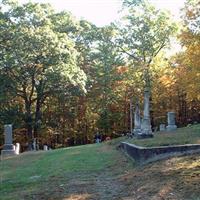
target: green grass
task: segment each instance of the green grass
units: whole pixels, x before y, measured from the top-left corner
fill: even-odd
[[[128,141],[141,146],[152,146],[196,143],[200,143],[200,125],[195,125],[190,127],[178,129],[177,131],[169,133],[156,133],[154,138],[142,140],[132,139],[128,139],[124,137],[109,141],[103,144],[93,144],[49,151],[30,152],[24,153],[12,158],[5,159],[0,162],[0,200],[38,200],[42,199],[46,200],[73,200],[78,199],[82,200],[91,199],[99,200],[122,199],[148,199],[161,199],[186,200],[197,200],[200,196],[199,187],[200,167],[200,160],[199,155],[195,155],[169,159],[150,164],[146,166],[138,166],[117,149],[121,141]],[[174,196],[170,197],[171,193]]]
[[[132,143],[136,145],[147,147],[165,146],[174,145],[193,144],[200,144],[200,125],[193,125],[189,127],[179,128],[175,131],[169,132],[157,132],[155,133],[153,138],[143,139],[135,139],[137,138],[132,139],[128,139],[125,141]]]
[[[78,175],[80,179],[84,179],[84,177],[89,175],[97,174],[104,170],[116,165],[119,158],[119,154],[115,148],[111,148],[107,145],[103,144],[91,144],[93,145],[80,146],[69,148],[56,150],[45,152],[35,152],[25,153],[13,158],[7,159],[0,162],[1,181],[0,188],[0,197],[5,200],[10,199],[14,200],[19,198],[23,199],[25,194],[26,198],[24,199],[31,199],[29,195],[41,189],[38,188],[45,188],[44,186],[46,183],[54,181],[54,184],[62,184],[62,182],[67,182],[67,180]],[[116,174],[120,173],[120,168],[112,172]]]

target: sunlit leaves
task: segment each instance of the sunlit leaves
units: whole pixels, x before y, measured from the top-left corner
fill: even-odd
[[[131,5],[129,1],[124,1],[130,4],[130,6],[128,9],[128,13],[123,19],[121,24],[119,28],[120,36],[116,41],[119,49],[122,52],[126,55],[128,62],[135,67],[140,67],[143,72],[143,79],[145,83],[145,87],[151,87],[151,73],[149,68],[153,61],[163,48],[167,47],[169,43],[170,37],[176,30],[176,26],[170,18],[169,13],[162,11],[158,10],[146,1],[137,2],[131,1],[136,4]]]
[[[22,98],[24,102],[24,113],[26,113],[25,121],[31,132],[31,127],[35,126],[34,129],[36,130],[36,126],[41,119],[42,108],[47,97],[50,96],[54,96],[59,92],[64,94],[69,85],[77,86],[85,91],[86,74],[77,65],[77,59],[78,53],[75,47],[75,43],[71,38],[72,27],[76,27],[76,23],[70,15],[66,13],[62,13],[58,14],[47,4],[27,3],[26,5],[20,6],[10,4],[1,14],[2,30],[4,31],[1,34],[3,47],[0,52],[2,72],[7,76],[12,79],[14,83],[12,87],[9,87],[10,92],[15,92],[15,95]],[[62,26],[66,28],[63,31]]]

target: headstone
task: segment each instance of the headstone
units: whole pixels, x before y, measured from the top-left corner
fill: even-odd
[[[160,124],[159,129],[161,131],[165,131],[166,129],[165,124]]]
[[[15,153],[18,155],[20,152],[20,144],[18,143],[16,143],[15,148]]]
[[[133,127],[133,110],[132,101],[132,97],[130,100],[130,133],[132,136],[134,132]]]
[[[33,151],[36,151],[37,149],[37,139],[35,138],[33,138],[33,144],[32,142]]]
[[[140,113],[139,104],[137,101],[135,110],[134,115],[134,131],[133,131],[135,135],[141,134],[141,120]]]
[[[15,155],[15,148],[13,144],[12,128],[12,125],[10,124],[6,125],[4,125],[4,129],[5,141],[2,152],[3,157],[4,156],[10,156]]]
[[[144,94],[144,116],[142,122],[142,133],[139,135],[144,138],[149,137],[153,137],[151,126],[150,117],[150,93],[148,89],[146,87]]]
[[[44,151],[47,151],[48,150],[48,146],[46,145],[44,145],[43,148]]]
[[[101,136],[98,131],[95,135],[95,139],[94,137],[95,141],[95,143],[100,143],[101,141]]]
[[[175,112],[168,112],[167,114],[168,122],[168,126],[166,127],[167,129],[167,131],[172,131],[177,129],[177,127],[175,123]]]
[[[40,149],[39,146],[39,142],[37,140],[36,149],[39,150]]]

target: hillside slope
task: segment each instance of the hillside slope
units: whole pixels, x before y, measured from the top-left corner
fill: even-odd
[[[75,147],[44,152],[34,152],[21,154],[17,157],[4,160],[0,162],[1,177],[0,192],[0,200],[27,200],[31,199],[38,200],[88,200],[164,200],[200,200],[200,156],[196,155],[174,158],[142,166],[138,166],[121,152],[116,147],[120,139],[110,143],[88,145]]]

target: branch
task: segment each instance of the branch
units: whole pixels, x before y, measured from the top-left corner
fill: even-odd
[[[16,92],[17,96],[18,96],[24,99],[25,101],[26,99],[26,97],[24,95],[17,93]]]
[[[156,54],[152,54],[152,57],[156,57],[160,51],[161,49],[165,47],[165,41],[163,41],[161,45],[155,53]]]
[[[132,54],[128,53],[126,50],[125,51],[123,47],[119,46],[119,47],[122,51],[123,52],[125,53],[137,61],[140,61],[140,59],[139,59]]]

